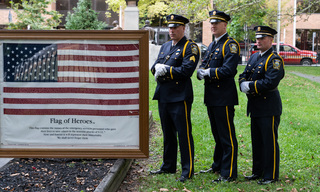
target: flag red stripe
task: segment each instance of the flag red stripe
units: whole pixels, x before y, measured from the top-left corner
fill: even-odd
[[[102,62],[121,62],[138,61],[139,59],[139,55],[127,56],[101,56],[75,55],[59,55],[57,56],[59,61],[65,60],[70,61],[85,61]]]
[[[125,44],[121,45],[109,44],[58,44],[58,49],[69,50],[87,50],[106,51],[126,51],[135,50],[139,50],[139,45],[137,44]]]
[[[72,88],[68,87],[58,88],[40,88],[30,87],[26,88],[14,87],[4,87],[3,92],[8,93],[76,93],[95,94],[128,94],[139,93],[139,88],[118,89],[105,89],[83,88]]]
[[[49,99],[45,99],[41,98],[37,99],[33,99],[15,98],[6,98],[2,99],[4,100],[3,102],[7,104],[76,104],[95,105],[128,105],[139,104],[139,99],[110,100],[89,99],[61,99],[53,99],[55,98]]]
[[[92,77],[94,78],[84,77],[58,77],[58,82],[77,82],[94,83],[135,83],[139,82],[139,77],[125,78],[98,78]]]
[[[70,109],[4,109],[4,114],[9,115],[77,115],[98,116],[130,116],[137,115],[139,114],[139,110],[90,110]]]
[[[139,67],[97,67],[79,66],[58,66],[58,71],[71,71],[84,72],[88,72],[105,73],[116,73],[133,72],[137,72],[139,71]]]

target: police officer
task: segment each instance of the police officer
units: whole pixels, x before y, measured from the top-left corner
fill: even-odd
[[[237,67],[240,56],[240,46],[234,39],[229,36],[226,30],[230,16],[222,11],[214,10],[209,12],[211,27],[211,31],[215,38],[215,40],[209,45],[208,50],[197,72],[197,78],[200,80],[204,79],[205,92],[204,95],[204,102],[207,107],[207,111],[210,121],[212,133],[216,143],[213,158],[213,162],[209,170],[201,171],[199,173],[214,172],[220,172],[220,177],[212,182],[216,183],[234,181],[237,177],[237,158],[238,146],[235,134],[235,129],[233,120],[234,116],[234,105],[238,105],[238,97],[234,78],[237,72]]]
[[[268,184],[277,181],[279,176],[279,163],[280,159],[279,155],[278,134],[278,128],[280,121],[280,116],[282,112],[282,105],[279,91],[277,87],[284,76],[284,64],[282,58],[278,54],[273,52],[272,45],[273,39],[277,31],[267,26],[257,26],[253,29],[256,31],[256,38],[257,46],[260,51],[251,56],[243,73],[239,77],[240,90],[246,94],[248,98],[247,109],[247,113],[251,118],[251,128],[252,146],[253,164],[252,175],[245,177],[248,180],[256,180],[262,178],[257,184]]]
[[[199,60],[199,48],[193,41],[189,40],[184,36],[185,26],[189,21],[188,19],[180,15],[171,14],[165,18],[168,20],[169,33],[171,40],[162,45],[157,59],[151,69],[151,71],[154,75],[157,82],[157,85],[153,99],[158,101],[158,106],[163,134],[164,149],[163,156],[163,161],[160,170],[150,172],[151,174],[176,173],[177,155],[177,133],[179,138],[179,145],[181,157],[182,173],[178,181],[184,182],[192,177],[194,173],[194,144],[192,134],[192,128],[190,116],[191,107],[193,102],[193,90],[191,78]]]

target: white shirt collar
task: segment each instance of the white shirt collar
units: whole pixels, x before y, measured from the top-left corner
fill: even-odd
[[[260,54],[261,58],[266,52],[268,52],[271,48],[267,50],[262,53],[261,52],[260,50]]]
[[[226,33],[227,35],[227,32],[225,33],[219,37],[215,38],[215,39],[216,44]]]

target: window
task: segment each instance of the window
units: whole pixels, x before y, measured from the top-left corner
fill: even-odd
[[[14,3],[21,3],[21,0],[0,0],[0,9],[10,9],[11,5],[10,2],[12,1]]]

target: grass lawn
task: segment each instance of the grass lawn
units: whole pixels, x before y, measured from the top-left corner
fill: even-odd
[[[313,75],[320,76],[320,67],[305,67],[286,66],[286,75],[280,84],[279,88],[282,99],[283,107],[283,112],[279,129],[280,161],[280,181],[274,184],[263,186],[259,185],[254,181],[245,181],[244,176],[251,175],[252,160],[251,153],[250,119],[246,115],[246,105],[247,99],[244,93],[238,92],[239,98],[239,105],[235,107],[235,121],[236,133],[239,145],[238,160],[238,180],[230,183],[212,184],[211,181],[219,177],[219,175],[213,174],[197,174],[200,170],[209,168],[212,163],[212,159],[214,148],[214,141],[210,129],[209,121],[203,101],[203,81],[196,80],[196,72],[193,77],[194,99],[192,111],[192,124],[195,149],[195,176],[190,180],[185,183],[176,182],[176,179],[180,177],[181,171],[181,166],[178,162],[178,171],[176,174],[158,175],[155,176],[151,175],[141,178],[139,191],[191,191],[195,192],[200,191],[290,191],[320,191],[320,125],[319,121],[320,113],[320,83],[313,82],[290,73],[292,71]],[[152,100],[153,95],[156,84],[154,78],[150,72],[150,111],[152,111],[155,123],[154,130],[151,131],[153,135],[150,141],[150,163],[148,166],[148,171],[160,168],[162,160],[162,152],[163,148],[161,127],[160,126],[157,105],[157,101]],[[244,66],[238,66],[238,74],[244,70]]]

